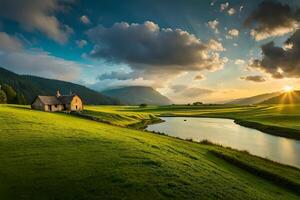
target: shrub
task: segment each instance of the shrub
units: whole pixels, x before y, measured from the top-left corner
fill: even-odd
[[[193,105],[195,106],[199,105],[203,105],[203,103],[201,102],[194,102]]]
[[[201,144],[210,145],[214,145],[212,142],[206,139],[199,142]]]
[[[0,104],[4,104],[7,103],[7,98],[6,93],[2,90],[0,90]]]
[[[193,142],[193,139],[191,138],[186,138],[185,141],[192,142]]]

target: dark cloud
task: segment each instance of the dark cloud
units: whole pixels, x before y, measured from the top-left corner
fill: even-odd
[[[248,81],[259,82],[265,82],[266,81],[264,77],[257,75],[253,75],[255,76],[250,76],[240,77],[240,79]]]
[[[245,22],[246,26],[253,28],[251,31],[251,35],[257,40],[262,40],[274,36],[279,36],[295,31],[299,26],[300,12],[298,8],[294,9],[289,6],[290,5],[285,4],[275,1],[264,1],[259,4],[257,9],[252,12]]]
[[[262,59],[257,59],[251,62],[250,65],[251,68],[255,68],[272,75],[273,78],[300,78],[300,56],[299,58],[300,52],[300,30],[297,30],[285,43],[283,47],[275,46],[274,42],[270,42],[266,44],[261,47],[262,51]]]
[[[224,51],[222,44],[214,40],[203,42],[194,35],[180,29],[162,29],[155,23],[148,21],[142,24],[129,24],[124,22],[115,24],[109,28],[99,26],[88,31],[87,34],[91,41],[95,43],[94,49],[89,56],[96,58],[103,59],[109,62],[118,63],[125,63],[129,65],[133,71],[145,79],[157,79],[166,80],[171,77],[179,74],[185,71],[194,71],[209,70],[213,71],[222,68],[225,61],[219,56],[218,51]]]
[[[187,85],[175,85],[171,87],[171,88],[175,94],[179,94],[181,96],[192,98],[202,97],[203,96],[208,95],[214,92],[215,91],[207,89],[195,87],[191,87]]]
[[[30,31],[37,30],[45,34],[50,38],[60,43],[65,43],[68,39],[69,34],[72,33],[72,29],[68,26],[61,23],[59,21],[55,16],[54,13],[58,11],[63,11],[65,5],[70,3],[72,1],[47,0],[0,0],[0,17],[2,17],[15,21],[21,25],[25,30]]]

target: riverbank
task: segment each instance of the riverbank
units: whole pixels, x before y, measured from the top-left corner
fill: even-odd
[[[234,121],[235,123],[245,127],[252,128],[263,132],[269,134],[282,137],[298,140],[300,140],[300,132],[299,130],[283,127],[274,126],[270,125],[266,125],[256,122],[243,120],[235,119]]]
[[[163,117],[183,117],[202,118],[214,118],[225,119],[229,119],[233,120],[236,124],[249,128],[250,128],[272,135],[291,139],[300,140],[300,130],[290,128],[282,127],[271,125],[267,125],[260,123],[252,121],[243,120],[232,117],[229,117],[225,115],[221,116],[207,115],[208,114],[200,115],[188,115],[168,114],[161,114],[158,116]]]
[[[298,104],[296,105],[263,105],[241,106],[216,105],[210,106],[206,105],[198,106],[150,106],[146,108],[131,107],[131,108],[128,107],[122,110],[132,112],[153,114],[157,116],[164,117],[202,117],[234,119],[236,123],[246,127],[252,128],[272,135],[284,137],[297,140],[300,140],[300,105]]]

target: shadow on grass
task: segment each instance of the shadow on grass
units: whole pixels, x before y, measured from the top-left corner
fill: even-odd
[[[28,105],[24,105],[10,104],[5,104],[9,107],[11,107],[24,110],[32,110],[30,106]]]

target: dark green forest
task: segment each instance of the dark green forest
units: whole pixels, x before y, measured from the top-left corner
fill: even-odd
[[[30,104],[36,96],[41,95],[55,95],[58,89],[63,94],[70,94],[70,92],[78,94],[83,100],[85,104],[89,104],[98,105],[102,104],[107,105],[115,105],[120,104],[119,100],[106,96],[96,91],[90,89],[84,86],[64,81],[42,78],[34,76],[24,75],[19,75],[0,67],[0,83],[1,87],[0,94],[0,103],[26,104]]]

